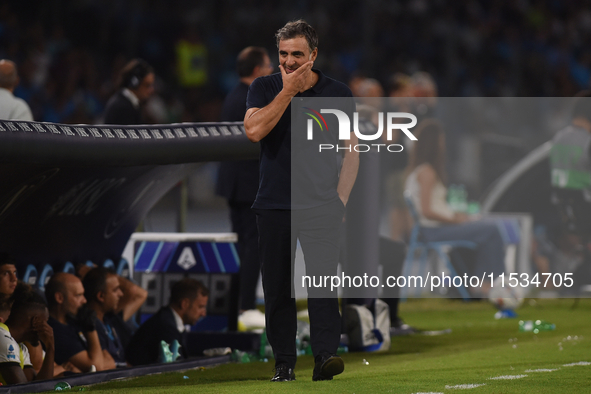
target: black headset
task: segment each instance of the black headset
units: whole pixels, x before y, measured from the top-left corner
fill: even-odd
[[[153,69],[148,63],[141,59],[134,59],[125,67],[122,73],[122,87],[133,89],[137,89],[140,85],[143,80],[148,74],[153,73]]]

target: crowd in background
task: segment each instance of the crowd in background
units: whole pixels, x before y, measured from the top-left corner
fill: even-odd
[[[568,97],[589,86],[591,73],[591,4],[584,1],[520,0],[516,1],[388,0],[361,1],[341,0],[328,3],[305,1],[286,4],[265,0],[240,1],[235,0],[192,2],[177,0],[128,1],[98,0],[49,2],[8,0],[0,5],[0,59],[9,59],[17,63],[20,82],[13,93],[27,102],[36,121],[64,123],[103,123],[107,100],[117,91],[117,76],[131,58],[143,58],[152,66],[156,77],[154,94],[143,107],[144,119],[152,123],[220,121],[223,98],[236,83],[235,66],[236,54],[244,47],[256,45],[268,48],[273,62],[277,63],[271,37],[286,20],[304,18],[317,28],[321,41],[321,49],[316,66],[335,79],[348,82],[356,97],[466,97],[477,96],[528,97],[545,96]],[[392,190],[388,199],[392,238],[404,239],[410,225],[401,197],[403,174],[408,158],[400,156],[400,162],[390,163],[382,175],[384,187]],[[59,363],[60,351],[56,336],[55,371],[44,370],[40,348],[29,348],[31,365],[41,376],[103,368],[103,360],[81,368],[66,356]],[[90,332],[103,328],[107,337],[100,345],[110,368],[126,365],[126,357],[118,353],[128,346],[120,342],[112,344],[111,327],[104,319],[86,316]],[[122,290],[118,280],[113,282],[114,304],[104,308],[96,295],[107,290],[92,291],[85,297],[98,314],[117,312],[117,303],[130,293]],[[43,339],[54,341],[45,322],[48,316],[59,322],[54,294],[63,290],[51,292],[48,312],[27,330],[38,332]],[[181,332],[184,324],[196,321],[206,309],[203,304],[201,310],[186,318],[166,310],[174,333]],[[0,313],[9,312],[0,321],[8,321],[13,300],[0,296]],[[77,314],[84,301],[61,317],[77,317],[76,324],[83,325],[85,319]],[[139,309],[146,296],[143,292],[126,320]],[[16,285],[16,275],[11,275],[10,295]],[[83,281],[71,278],[84,292]],[[114,274],[104,273],[103,283]]]
[[[106,101],[115,91],[115,75],[130,58],[141,57],[153,66],[157,74],[156,92],[147,109],[151,122],[218,121],[223,98],[236,81],[234,68],[236,53],[250,45],[266,46],[277,64],[271,36],[289,19],[303,18],[318,28],[322,49],[317,64],[329,76],[346,82],[358,74],[374,78],[385,85],[395,72],[411,74],[419,70],[430,72],[436,82],[441,96],[570,96],[589,85],[591,54],[588,50],[591,38],[591,5],[583,0],[564,2],[545,0],[497,1],[402,0],[398,1],[375,0],[370,2],[343,0],[329,3],[305,1],[285,3],[265,0],[239,1],[232,0],[195,2],[159,0],[139,2],[91,0],[54,2],[9,0],[0,4],[0,57],[18,63],[21,82],[14,94],[28,101],[36,120],[65,123],[100,123]]]
[[[266,0],[239,1],[235,0],[190,2],[182,0],[161,0],[141,1],[101,0],[26,1],[8,0],[0,4],[0,59],[10,59],[17,64],[20,81],[13,93],[27,102],[36,121],[67,123],[103,123],[107,102],[118,90],[117,80],[121,70],[133,58],[142,58],[154,68],[155,92],[142,108],[144,122],[157,123],[220,121],[223,98],[238,81],[235,71],[236,53],[250,45],[267,48],[277,73],[277,57],[272,36],[288,20],[303,18],[317,29],[321,48],[315,66],[331,77],[348,83],[356,96],[459,97],[483,96],[520,97],[552,96],[569,97],[590,85],[591,69],[591,4],[582,0],[564,2],[549,0],[490,1],[414,0],[375,0],[369,1],[337,0],[329,3],[304,1],[286,3]],[[545,117],[533,119],[527,128],[493,130],[502,137],[481,142],[479,164],[459,142],[471,142],[481,130],[456,122],[447,129],[450,183],[465,183],[475,199],[499,176],[535,147],[551,138],[556,130]],[[388,163],[389,171],[399,172],[383,182],[390,185],[406,165],[406,156],[401,154],[399,163]],[[206,164],[199,182],[199,189],[206,189],[217,172]],[[191,191],[191,202],[211,203],[213,194]],[[401,223],[399,214],[392,211],[392,222]]]

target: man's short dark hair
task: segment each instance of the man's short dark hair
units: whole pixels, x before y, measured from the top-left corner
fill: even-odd
[[[106,292],[106,284],[107,278],[111,275],[117,275],[113,270],[103,267],[95,267],[89,271],[84,277],[83,281],[84,293],[87,302],[98,302],[97,295],[100,292]]]
[[[13,295],[14,302],[11,309],[11,313],[9,319],[7,320],[7,324],[12,325],[18,325],[26,323],[25,320],[35,311],[44,311],[47,307],[42,295],[38,293],[29,285],[19,281]]]
[[[49,308],[51,309],[57,306],[57,302],[55,298],[55,293],[60,293],[67,297],[67,289],[64,281],[60,279],[60,275],[53,275],[45,286],[45,295],[47,302]]]
[[[0,313],[11,311],[12,306],[14,302],[14,297],[11,295],[4,294],[0,293]]]
[[[279,42],[282,40],[286,40],[295,38],[303,36],[306,40],[308,44],[309,48],[311,52],[318,47],[318,37],[316,31],[305,21],[300,19],[295,21],[289,22],[283,27],[277,31],[275,36],[277,41],[277,45],[279,48]]]
[[[591,121],[591,90],[584,90],[579,92],[574,96],[576,97],[573,110],[573,118],[583,118]]]
[[[10,254],[4,252],[0,252],[0,266],[8,264],[15,265],[16,265],[16,262]]]
[[[236,68],[238,75],[242,78],[251,76],[253,73],[256,66],[264,66],[265,56],[269,56],[265,48],[259,47],[255,47],[251,46],[246,48],[241,51],[237,58],[237,64]]]
[[[170,302],[168,303],[178,306],[180,306],[183,299],[188,299],[193,301],[200,295],[204,297],[209,295],[209,291],[202,282],[195,279],[190,278],[186,278],[177,282],[172,286],[171,291]]]

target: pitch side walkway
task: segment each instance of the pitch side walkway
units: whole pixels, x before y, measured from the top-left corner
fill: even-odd
[[[25,393],[30,393],[48,391],[53,391],[55,386],[59,382],[68,382],[72,387],[95,384],[121,378],[128,378],[147,375],[156,373],[180,371],[202,367],[224,364],[230,362],[231,356],[226,354],[226,356],[208,357],[193,358],[185,361],[165,364],[158,364],[143,366],[118,369],[93,373],[78,374],[67,377],[56,378],[54,379],[0,387],[0,394]]]

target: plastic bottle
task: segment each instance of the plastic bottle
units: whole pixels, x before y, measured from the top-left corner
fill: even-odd
[[[273,351],[271,346],[268,342],[268,340],[266,335],[266,331],[265,329],[261,335],[260,346],[258,354],[259,358],[263,359],[273,357]]]
[[[297,324],[296,349],[304,351],[302,354],[307,354],[305,351],[309,347],[310,343],[310,327],[309,323],[298,320]]]
[[[463,184],[458,186],[457,197],[458,211],[464,213],[468,211],[467,192],[464,185]]]
[[[255,360],[257,358],[254,356],[252,357],[246,352],[235,349],[232,354],[232,360],[236,361],[240,363],[248,363]]]
[[[479,202],[475,201],[471,201],[468,205],[468,212],[466,213],[474,215],[480,213],[480,206]]]
[[[159,353],[159,360],[157,360],[161,363],[169,363],[173,361],[173,352],[171,352],[169,345],[163,339],[160,344]]]
[[[172,361],[176,361],[180,355],[179,352],[180,347],[181,347],[178,341],[178,340],[175,339],[170,347],[170,351],[171,351],[172,355],[171,357]]]
[[[541,331],[548,331],[555,330],[555,324],[540,320],[532,321],[530,320],[526,321],[519,321],[519,332],[533,332],[535,335]]]
[[[71,385],[66,382],[58,382],[54,387],[54,391],[58,391],[69,390],[71,389]]]
[[[266,357],[265,356],[265,350],[267,343],[266,329],[265,331],[264,329],[262,335],[261,333],[259,352],[259,356],[262,358]]]
[[[448,197],[448,203],[450,207],[453,211],[458,211],[459,206],[458,195],[458,189],[457,185],[453,184],[451,184],[448,189],[448,194],[447,199]]]

